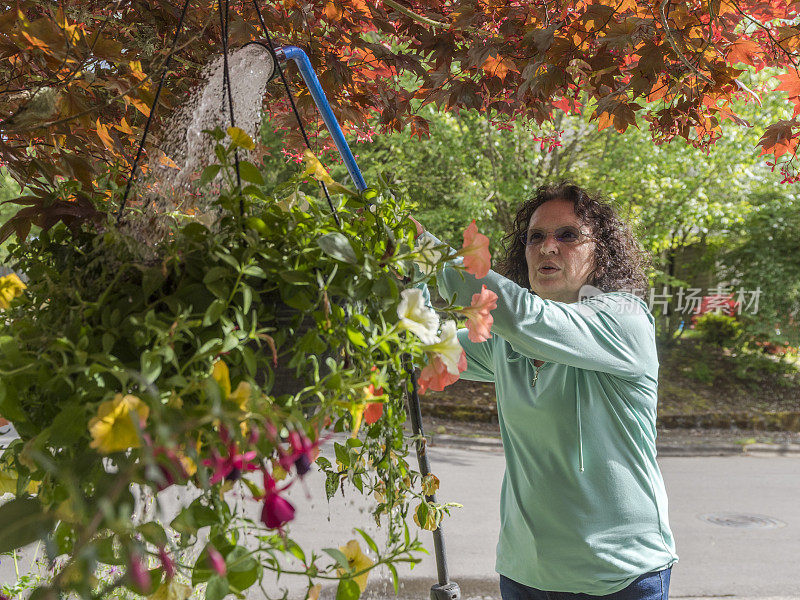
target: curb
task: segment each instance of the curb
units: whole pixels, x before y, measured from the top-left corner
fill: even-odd
[[[669,444],[657,445],[658,456],[682,457],[696,456],[769,455],[800,455],[800,444],[768,444],[764,443],[742,444],[731,444],[712,443],[687,445]],[[425,436],[429,447],[453,447],[461,449],[496,452],[501,452],[503,448],[501,438],[461,436],[450,434],[429,434]]]
[[[746,412],[679,414],[663,414],[658,416],[657,427],[667,429],[727,429],[731,428],[774,431],[800,432],[800,411],[777,411],[773,412]],[[423,416],[468,422],[497,423],[498,418],[496,406],[474,406],[448,402],[441,403],[423,403],[421,407]]]

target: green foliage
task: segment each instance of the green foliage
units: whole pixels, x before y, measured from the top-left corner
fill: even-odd
[[[745,324],[748,337],[754,340],[779,344],[800,345],[800,329],[797,322],[800,311],[800,243],[796,234],[800,227],[800,202],[792,195],[781,189],[774,189],[751,198],[753,209],[746,215],[740,226],[731,229],[728,246],[720,252],[720,260],[725,266],[726,275],[748,290],[761,290],[756,314],[746,315]]]
[[[223,215],[213,230],[190,218],[145,253],[109,212],[100,228],[55,226],[38,237],[11,247],[14,268],[28,276],[28,288],[6,311],[0,337],[0,413],[12,420],[21,437],[3,455],[2,475],[14,482],[15,499],[0,507],[0,529],[6,549],[43,539],[50,559],[62,565],[46,585],[55,592],[90,597],[133,585],[129,576],[98,582],[91,575],[113,564],[131,568],[140,557],[165,552],[186,555],[201,539],[209,541],[226,565],[225,576],[210,571],[207,553],[180,569],[198,584],[208,580],[207,597],[243,592],[266,574],[294,573],[310,579],[339,579],[336,565],[300,548],[295,542],[234,511],[223,499],[226,484],[248,469],[264,470],[264,477],[242,479],[242,486],[256,499],[279,493],[271,477],[278,460],[294,479],[302,476],[298,453],[319,444],[328,431],[350,431],[351,438],[335,447],[339,465],[320,457],[317,463],[334,491],[348,482],[365,495],[379,488],[384,498],[373,510],[374,519],[388,524],[388,547],[381,552],[371,544],[376,566],[401,561],[416,562],[420,543],[409,536],[405,521],[412,498],[423,498],[404,438],[405,356],[421,361],[424,345],[399,325],[397,308],[414,258],[408,203],[385,187],[373,190],[371,202],[339,185],[335,201],[342,225],[336,226],[326,202],[304,191],[305,172],[277,185],[261,184],[251,163],[239,162],[251,183],[240,189],[234,184],[233,151],[243,145],[217,131],[219,165],[206,168],[204,182],[221,175],[223,186],[215,200]],[[159,523],[160,514],[139,518],[133,489],[154,497],[171,485],[192,485],[200,495],[170,523],[177,541]],[[382,389],[383,417],[359,428],[369,388]],[[165,576],[163,563],[152,569],[153,587]],[[258,537],[246,550],[240,538],[254,529]],[[279,391],[276,384],[288,381],[291,389]],[[245,461],[234,470],[232,459]]]
[[[739,338],[742,332],[742,325],[733,317],[726,315],[709,312],[697,318],[695,327],[701,334],[704,340],[711,343],[719,346],[728,347],[734,344]]]
[[[18,185],[4,169],[0,169],[0,223],[4,223],[14,214],[19,210],[19,206],[5,203],[20,195],[20,189]],[[7,253],[8,242],[0,243],[0,264],[6,261]]]
[[[685,315],[678,308],[678,288],[701,287],[706,295],[708,288],[727,282],[748,290],[763,289],[758,317],[751,322],[742,316],[748,327],[769,324],[774,337],[775,323],[781,323],[781,342],[790,341],[785,322],[800,306],[795,242],[791,232],[797,230],[799,212],[794,192],[752,152],[765,125],[783,117],[786,102],[767,93],[761,106],[752,101],[734,100],[731,107],[747,121],[724,121],[720,140],[706,149],[696,148],[679,141],[654,145],[649,130],[630,127],[623,136],[610,127],[599,132],[589,120],[593,105],[584,106],[583,115],[555,113],[552,121],[540,125],[520,119],[508,124],[494,114],[463,110],[458,114],[438,112],[427,106],[419,110],[430,123],[429,139],[410,138],[408,130],[385,135],[355,147],[360,164],[371,181],[383,172],[389,182],[420,203],[415,216],[442,239],[458,242],[462,230],[473,218],[491,239],[493,255],[498,256],[501,239],[520,203],[530,197],[537,186],[567,178],[606,195],[633,229],[653,259],[651,284],[660,295],[666,286],[669,297],[669,311],[656,310],[657,332],[661,341],[672,341]],[[757,74],[745,73],[740,79],[756,90],[767,83],[770,73],[764,70]],[[783,221],[764,219],[767,214],[782,215]],[[344,167],[336,166],[336,173],[344,175]],[[274,169],[284,168],[279,159]]]
[[[691,378],[705,384],[709,384],[713,382],[715,377],[714,371],[705,363],[700,362],[693,364],[688,374]]]

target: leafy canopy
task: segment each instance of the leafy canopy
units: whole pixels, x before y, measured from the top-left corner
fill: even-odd
[[[418,112],[421,104],[451,110],[495,111],[505,118],[530,117],[541,125],[564,111],[581,111],[580,97],[599,128],[647,127],[655,142],[681,137],[698,146],[712,144],[720,135],[723,120],[741,121],[732,104],[735,98],[769,93],[771,89],[788,98],[786,114],[765,128],[758,145],[782,167],[789,181],[795,180],[793,163],[800,127],[800,79],[796,70],[800,27],[793,25],[800,3],[784,0],[729,0],[638,2],[633,0],[579,0],[543,3],[519,2],[356,0],[281,0],[261,6],[266,27],[277,43],[304,46],[340,121],[356,134],[366,132],[373,116],[384,130],[400,130],[408,124],[413,134],[427,136],[428,120]],[[23,214],[0,237],[15,233],[24,238],[31,224],[49,227],[60,219],[68,223],[92,218],[95,203],[106,198],[101,189],[123,183],[155,95],[155,86],[169,54],[182,6],[178,2],[75,0],[55,4],[41,0],[21,0],[0,16],[0,82],[0,157],[12,176],[29,190]],[[221,52],[221,29],[215,2],[191,1],[158,110],[155,124],[184,98],[210,57]],[[231,8],[229,34],[231,48],[262,36],[254,4],[236,3]],[[753,91],[738,80],[744,69],[776,68],[773,83]],[[277,85],[266,105],[287,126],[293,126]],[[303,85],[297,85],[299,107],[308,121],[314,117],[313,104]],[[290,79],[298,84],[297,74],[289,68]],[[61,180],[78,182],[65,188]]]

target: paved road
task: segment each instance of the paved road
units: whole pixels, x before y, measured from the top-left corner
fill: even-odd
[[[672,599],[779,600],[800,600],[800,455],[780,456],[761,454],[750,456],[714,457],[665,457],[660,460],[670,499],[670,517],[681,560],[674,569],[671,592]],[[437,446],[429,449],[432,467],[441,481],[439,500],[457,501],[465,505],[443,524],[452,580],[460,583],[463,599],[500,598],[493,566],[495,545],[499,528],[499,491],[504,461],[500,450]],[[294,486],[290,494],[299,511],[290,535],[307,548],[337,547],[354,537],[351,527],[360,525],[378,540],[384,539],[372,520],[362,499],[357,494],[337,495],[330,504],[325,502],[320,478],[312,474],[308,480],[309,499],[302,486]],[[404,583],[400,598],[426,598],[436,576],[430,533],[419,532],[431,553],[413,571],[400,569]],[[373,572],[366,597],[375,599],[393,596],[387,572]],[[768,527],[732,527],[743,522],[736,515],[751,517],[752,525],[775,525]],[[296,598],[302,583],[283,580]],[[0,568],[0,581],[6,581],[8,562]],[[713,524],[702,517],[711,515],[727,525]],[[333,598],[333,590],[323,590],[323,598]],[[258,507],[250,506],[254,517]],[[264,596],[251,594],[251,599]]]
[[[666,457],[660,460],[670,499],[670,517],[681,560],[673,569],[671,598],[724,598],[728,600],[800,600],[800,456],[754,456],[716,457]],[[460,584],[464,598],[499,598],[499,593],[493,568],[494,548],[499,529],[499,490],[503,468],[503,455],[497,451],[437,447],[430,449],[432,468],[441,480],[439,499],[464,503],[443,525],[452,579]],[[347,527],[343,523],[352,523],[359,515],[359,506],[337,497],[331,509],[332,520],[301,517],[292,534],[302,540],[334,543],[346,537]],[[435,582],[435,563],[431,555],[407,576],[403,597],[425,598],[428,586]],[[729,525],[748,523],[735,515],[753,517],[752,525],[767,524],[773,527],[734,527]],[[702,517],[709,515],[728,525],[713,524]],[[331,526],[330,534],[322,532],[325,525]]]

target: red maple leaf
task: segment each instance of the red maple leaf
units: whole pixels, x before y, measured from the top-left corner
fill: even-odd
[[[795,70],[791,70],[784,74],[775,76],[782,82],[775,89],[777,92],[778,90],[787,92],[787,97],[794,105],[794,110],[793,117],[800,114],[800,79]]]
[[[787,153],[795,155],[798,142],[798,138],[794,135],[793,128],[799,124],[794,119],[790,120],[782,120],[768,126],[758,144],[762,149],[761,155],[768,154],[774,154],[776,159]]]
[[[754,58],[757,58],[760,50],[757,44],[751,40],[740,40],[732,43],[728,48],[728,52],[726,56],[727,61],[731,64],[738,63],[743,63],[749,65],[754,66]]]
[[[800,96],[800,79],[795,71],[791,70],[784,74],[775,76],[782,82],[774,89],[788,92],[786,93],[790,98]]]

